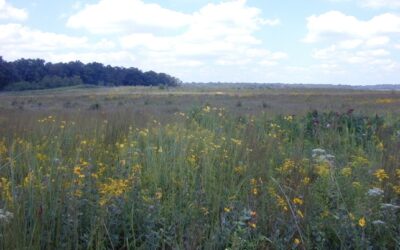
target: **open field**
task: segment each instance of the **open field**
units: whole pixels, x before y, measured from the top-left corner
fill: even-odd
[[[27,92],[0,93],[0,249],[328,249],[400,249],[400,92],[308,89],[194,88],[183,87],[167,89],[131,87],[113,88],[72,88]]]

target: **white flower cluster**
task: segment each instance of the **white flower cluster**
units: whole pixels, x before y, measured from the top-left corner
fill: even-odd
[[[5,222],[9,222],[13,217],[14,216],[13,213],[7,211],[3,209],[0,209],[0,222],[4,221]]]
[[[312,150],[312,156],[313,160],[319,163],[325,162],[332,166],[334,165],[335,156],[331,154],[327,154],[325,149],[317,148]]]
[[[378,197],[383,195],[384,193],[385,192],[381,189],[376,187],[373,188],[368,190],[367,194],[370,196],[374,197]]]

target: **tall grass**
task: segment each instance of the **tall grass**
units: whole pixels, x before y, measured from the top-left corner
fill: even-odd
[[[3,125],[0,148],[0,248],[5,249],[266,249],[386,248],[400,248],[399,198],[400,192],[400,120],[361,116],[350,112],[343,114],[313,112],[304,117],[284,116],[233,116],[221,109],[205,106],[186,113],[176,113],[174,122],[163,124],[155,120],[140,128],[125,119],[101,115],[100,111],[92,111],[79,118],[65,117],[61,114],[32,117]]]

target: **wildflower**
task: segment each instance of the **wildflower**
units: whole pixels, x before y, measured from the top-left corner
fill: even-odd
[[[82,190],[78,189],[74,192],[74,196],[78,197],[78,198],[82,197],[83,193]]]
[[[384,191],[382,189],[374,187],[374,188],[368,190],[367,194],[370,195],[368,196],[376,197],[380,196],[384,194]]]
[[[82,170],[80,166],[75,166],[73,171],[75,175],[76,175],[80,178],[84,178],[85,176],[82,172]]]
[[[255,223],[249,222],[248,224],[251,228],[256,229],[256,227],[257,227]]]
[[[203,215],[208,215],[209,213],[209,212],[208,208],[204,207],[201,207],[200,210],[202,211]]]
[[[279,207],[281,207],[284,211],[288,211],[288,207],[286,202],[281,196],[277,195],[277,202]]]
[[[157,200],[161,200],[162,196],[163,196],[162,192],[159,191],[155,193],[155,196]]]
[[[283,164],[282,167],[278,168],[278,172],[279,171],[283,173],[287,173],[292,171],[295,167],[295,162],[293,161],[294,160],[286,159]]]
[[[326,152],[325,150],[320,148],[315,148],[317,149],[313,149],[312,152],[312,157],[315,158],[319,155],[323,155],[327,153]]]
[[[396,194],[400,195],[400,185],[395,185],[394,187],[393,185],[393,190]]]
[[[380,220],[376,220],[371,223],[374,225],[385,225],[386,223],[384,221]]]
[[[11,187],[11,183],[6,178],[2,177],[0,179],[0,189],[3,193],[4,196],[7,201],[12,201]],[[0,194],[1,196],[1,192]]]
[[[303,205],[303,200],[301,198],[297,197],[296,196],[293,200],[293,203],[297,205]]]
[[[257,188],[253,188],[252,190],[252,194],[256,196],[257,194],[258,196],[258,189]]]
[[[47,156],[43,154],[39,153],[37,153],[36,157],[38,161],[45,161],[47,158]]]
[[[242,141],[237,139],[231,138],[231,141],[238,146],[240,146],[242,143]]]
[[[203,110],[205,113],[209,113],[211,110],[211,109],[208,105],[204,107]]]
[[[324,210],[321,214],[321,218],[322,216],[324,218],[329,216],[330,212],[328,210]]]
[[[285,120],[289,122],[293,121],[293,116],[289,115],[290,116],[285,116],[284,119]]]
[[[384,147],[384,145],[381,141],[379,144],[378,142],[377,148],[379,151],[383,151]]]
[[[362,187],[361,183],[359,182],[352,182],[352,186],[357,189]]]
[[[377,169],[373,175],[381,182],[385,180],[385,179],[389,179],[389,177],[385,170],[383,169],[378,169],[378,171]]]
[[[308,185],[310,182],[310,178],[308,177],[304,177],[302,181],[302,182],[304,185]]]
[[[244,173],[245,171],[245,167],[241,166],[238,166],[234,168],[234,172],[237,174],[239,174],[239,175]]]
[[[364,228],[366,225],[366,221],[365,217],[363,217],[359,219],[358,224],[361,228]]]
[[[319,176],[324,177],[328,176],[330,172],[330,168],[328,164],[327,163],[323,163],[316,166],[316,171]]]
[[[299,245],[301,242],[297,237],[296,239],[295,237],[294,242],[295,245]]]
[[[388,203],[385,203],[381,204],[381,209],[396,210],[400,209],[400,206],[395,205]]]
[[[105,205],[110,198],[114,197],[118,197],[124,194],[128,189],[128,180],[118,179],[109,179],[109,182],[105,184],[100,184],[99,188],[99,192],[102,196],[100,200],[100,205]]]
[[[341,172],[342,175],[348,177],[352,175],[352,169],[350,167],[346,167],[342,169]]]
[[[232,211],[231,210],[229,207],[225,207],[224,210],[224,212],[228,213]]]
[[[300,218],[304,218],[304,215],[301,210],[297,210],[296,212],[297,214]]]
[[[0,222],[2,221],[9,222],[14,216],[14,214],[10,212],[3,209],[0,209]]]

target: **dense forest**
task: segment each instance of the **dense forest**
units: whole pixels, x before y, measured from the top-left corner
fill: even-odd
[[[53,63],[40,59],[21,59],[11,62],[5,61],[0,55],[0,90],[7,91],[28,90],[52,88],[62,87],[86,84],[90,85],[107,86],[153,86],[160,85],[175,86],[179,84],[180,80],[164,73],[157,73],[153,71],[144,72],[136,68],[113,67],[109,65],[106,66],[96,62],[85,64],[79,61],[64,63]]]

